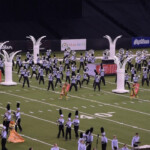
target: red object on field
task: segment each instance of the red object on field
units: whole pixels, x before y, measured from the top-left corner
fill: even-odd
[[[70,88],[70,84],[68,84],[66,88],[67,93],[68,92]]]
[[[137,96],[139,89],[139,83],[135,83],[134,86],[134,91]]]
[[[103,68],[104,68],[105,75],[114,74],[116,74],[117,66],[116,64],[103,64]],[[99,73],[100,67],[102,66],[98,65],[97,64],[96,69],[97,73]]]
[[[2,78],[1,73],[1,69],[0,71],[0,83],[2,79],[1,78]]]

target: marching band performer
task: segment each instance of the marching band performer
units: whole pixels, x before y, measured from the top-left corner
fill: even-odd
[[[94,90],[95,91],[96,90],[96,86],[98,86],[98,90],[100,91],[100,80],[101,76],[100,75],[96,75],[95,77]]]
[[[68,122],[67,120],[65,127],[66,125],[66,133],[65,140],[69,139],[68,138],[68,134],[69,134],[69,138],[71,141],[71,124],[72,126],[71,117],[71,113],[69,113],[68,116]]]
[[[118,148],[118,141],[116,136],[114,134],[112,142],[112,150],[117,150]]]
[[[74,86],[76,92],[77,90],[76,77],[74,76],[72,76],[71,80],[71,84],[69,92],[70,90],[71,92],[72,86]]]
[[[25,70],[22,66],[20,70],[20,74],[19,83],[21,80],[23,76],[24,79]]]
[[[56,88],[58,81],[60,83],[60,87],[62,87],[61,76],[61,72],[59,71],[57,71],[56,79],[55,86]]]
[[[128,79],[129,81],[130,75],[129,77],[128,73],[125,73],[125,87],[127,83],[129,89],[130,89],[130,85]]]
[[[140,138],[138,133],[136,133],[136,134],[132,139],[132,144],[131,142],[132,147],[138,147],[139,143],[140,143],[139,140]]]
[[[65,58],[65,62],[64,71],[66,70],[66,67],[69,68],[70,62],[70,60],[68,56]]]
[[[59,130],[57,137],[58,138],[60,137],[61,131],[62,133],[63,138],[64,136],[64,118],[62,117],[64,117],[62,113],[62,112],[61,108],[59,111],[60,117],[57,121],[58,122]]]
[[[79,135],[78,134],[79,126],[80,120],[77,118],[79,118],[78,113],[78,109],[75,113],[75,119],[73,121],[74,128],[75,134],[76,139],[77,139]]]
[[[83,76],[82,85],[85,80],[87,82],[87,86],[89,82],[87,72],[84,72]]]
[[[51,85],[53,92],[54,90],[54,86],[53,82],[54,78],[53,74],[52,74],[50,69],[50,73],[48,77],[49,82],[48,83],[48,89],[47,89],[48,91]]]
[[[36,76],[36,80],[37,78],[37,74],[36,69],[37,71],[37,66],[35,65],[32,66],[32,70],[31,79],[34,73]]]
[[[126,144],[124,144],[123,148],[120,150],[130,150],[128,149]]]
[[[64,77],[63,72],[63,66],[61,62],[60,63],[59,68],[59,72],[61,73],[62,81],[63,79],[63,75]]]
[[[53,147],[52,146],[51,150],[59,150],[59,148],[56,143],[55,143]]]
[[[66,78],[65,82],[67,82],[67,80],[70,84],[70,69],[68,67],[66,73]]]
[[[26,81],[28,86],[29,87],[30,87],[29,82],[29,78],[28,80],[29,74],[30,72],[26,69],[25,68],[24,78],[23,87],[22,85],[23,89]]]
[[[5,121],[3,121],[3,125],[1,133],[1,140],[2,138],[1,143],[2,150],[7,150],[6,146],[7,136],[8,132],[6,130],[6,126]]]
[[[6,122],[6,130],[8,135],[9,124],[11,120],[11,113],[10,104],[7,104],[6,109],[7,107],[7,110],[5,114],[4,115],[4,119]]]
[[[82,66],[83,70],[84,70],[84,58],[81,52],[80,54],[80,60],[79,73]]]
[[[93,127],[92,126],[89,130],[89,132],[87,136],[87,144],[86,142],[87,146],[87,150],[91,150],[93,139],[93,134],[92,136],[93,131]]]
[[[16,107],[17,105],[17,111],[15,112],[14,113],[16,119],[15,130],[17,133],[17,125],[19,128],[20,132],[22,132],[22,128],[20,122],[21,124],[21,120],[20,107],[20,103],[17,103]]]
[[[148,87],[149,85],[148,73],[148,69],[146,68],[144,68],[143,72],[142,81],[142,85],[143,87],[145,80],[147,84]]]
[[[40,72],[39,85],[41,82],[42,81],[44,85],[44,72],[43,67],[41,67]]]
[[[81,89],[81,83],[80,78],[81,80],[81,75],[79,74],[79,70],[77,70],[77,74],[76,77],[77,81],[76,84],[78,85],[79,83],[80,87]]]
[[[105,80],[104,76],[105,74],[104,69],[102,64],[101,63],[100,74],[101,78],[100,79],[100,83],[102,81],[105,87]]]
[[[104,129],[105,128],[101,127],[101,131],[102,137],[101,138],[102,150],[106,150],[108,141],[105,135]]]

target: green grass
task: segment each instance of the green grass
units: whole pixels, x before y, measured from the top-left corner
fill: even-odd
[[[56,143],[62,148],[69,150],[77,150],[77,141],[75,138],[74,131],[72,130],[72,141],[65,141],[63,138],[57,139],[58,127],[56,124],[56,120],[57,120],[59,116],[58,111],[59,108],[62,108],[65,120],[67,120],[68,113],[72,111],[72,119],[74,118],[75,108],[76,106],[78,108],[80,116],[85,115],[90,117],[93,119],[80,118],[80,130],[84,131],[90,127],[94,127],[94,135],[100,134],[100,127],[105,127],[106,136],[110,139],[112,139],[113,135],[117,135],[119,142],[124,143],[131,145],[131,140],[135,133],[138,132],[141,138],[142,145],[150,144],[150,98],[149,94],[150,90],[145,84],[140,90],[138,99],[129,99],[129,93],[125,94],[115,94],[110,92],[117,87],[114,83],[115,77],[106,77],[106,86],[101,85],[101,92],[96,91],[95,93],[92,86],[93,81],[92,77],[88,86],[85,85],[75,93],[74,88],[72,90],[68,95],[69,99],[67,101],[64,99],[60,100],[58,92],[62,92],[60,87],[56,88],[54,92],[50,91],[47,91],[47,87],[48,81],[45,81],[45,85],[39,85],[33,76],[31,84],[30,82],[31,87],[29,89],[25,84],[25,88],[22,88],[22,83],[15,86],[0,86],[0,91],[4,92],[6,93],[0,93],[0,112],[2,116],[5,112],[5,109],[8,102],[11,102],[11,110],[16,110],[16,102],[21,101],[22,123],[23,130],[22,134],[29,137],[39,140],[46,143],[41,143],[38,141],[32,140],[28,138],[25,138],[25,142],[19,144],[7,143],[7,148],[10,150],[26,150],[30,147],[32,147],[36,150],[47,150],[51,148],[49,144],[54,145],[52,144]],[[98,113],[103,113],[110,114],[109,112],[114,112],[111,117],[103,117]],[[13,76],[14,81],[18,82],[18,76],[14,71]],[[92,146],[95,147],[96,145],[96,136],[94,136],[94,141]],[[108,141],[108,150],[112,149],[111,148],[111,141]],[[96,51],[96,55],[101,55],[101,51]],[[98,150],[102,149],[101,148],[100,143],[100,138],[99,141]],[[63,54],[58,53],[57,52],[56,57],[58,54],[61,58]],[[122,144],[119,144],[119,147],[122,147]],[[0,121],[2,123],[2,118],[1,116]]]

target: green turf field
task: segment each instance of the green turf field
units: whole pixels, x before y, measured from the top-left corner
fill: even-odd
[[[68,150],[77,150],[77,141],[75,138],[74,131],[72,130],[72,141],[66,141],[61,137],[57,140],[58,127],[56,121],[59,116],[58,110],[61,108],[63,112],[65,120],[66,121],[68,117],[68,113],[71,112],[72,114],[72,120],[74,117],[75,110],[79,109],[80,121],[80,131],[84,132],[87,128],[94,127],[94,141],[92,147],[95,147],[96,145],[97,134],[100,134],[100,127],[104,127],[108,140],[108,150],[112,149],[111,148],[111,140],[113,137],[113,135],[117,135],[119,142],[119,147],[121,148],[125,142],[128,146],[130,148],[132,138],[137,131],[140,137],[141,145],[150,144],[150,89],[145,83],[144,87],[140,86],[139,94],[139,98],[134,99],[130,99],[129,93],[125,94],[115,94],[110,92],[117,87],[114,82],[116,77],[107,77],[105,78],[106,82],[106,87],[101,83],[101,91],[94,91],[92,86],[93,82],[93,78],[90,79],[89,85],[84,85],[76,93],[73,87],[72,90],[68,95],[68,100],[64,99],[60,100],[59,97],[61,90],[58,83],[58,85],[54,92],[52,91],[47,91],[48,82],[46,77],[45,85],[39,85],[37,81],[34,77],[30,80],[30,89],[25,84],[25,88],[22,88],[22,83],[23,81],[16,86],[4,86],[0,85],[0,110],[1,116],[0,121],[2,124],[2,116],[5,112],[5,109],[8,102],[11,104],[11,109],[16,111],[16,103],[19,101],[21,104],[21,108],[22,116],[21,114],[23,131],[21,134],[25,139],[24,143],[17,144],[7,143],[6,147],[10,150],[26,150],[30,147],[32,147],[36,150],[49,150],[54,143],[57,143],[61,149]],[[17,70],[14,69],[13,76],[14,81],[18,82],[18,76],[16,73]],[[99,137],[98,150],[101,150],[100,139]],[[96,51],[96,55],[100,56],[102,54]],[[57,54],[61,57],[62,57],[62,54]]]

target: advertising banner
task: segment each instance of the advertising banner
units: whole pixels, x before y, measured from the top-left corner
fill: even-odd
[[[86,50],[86,39],[69,39],[71,40],[67,39],[69,40],[61,40],[61,51],[63,51],[68,47],[70,47],[72,51],[73,50]]]
[[[103,64],[103,68],[104,68],[105,75],[111,75],[116,74],[117,66],[116,64]],[[100,68],[100,64],[87,64],[88,68],[89,68],[88,73],[90,76],[95,76],[95,74],[94,70],[95,70],[99,73]]]
[[[116,64],[103,64],[103,66],[105,74],[106,75],[116,74],[117,66]],[[101,65],[97,65],[96,68],[96,70],[99,74],[100,66]]]
[[[135,48],[146,47],[150,47],[150,37],[135,37],[137,38],[132,38],[132,47]]]

